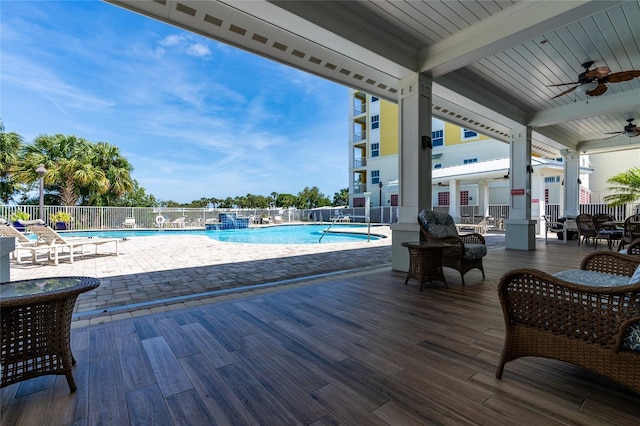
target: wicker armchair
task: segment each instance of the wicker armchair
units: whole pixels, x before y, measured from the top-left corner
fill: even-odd
[[[619,253],[623,254],[636,255],[640,255],[640,238],[637,238],[629,244],[627,248],[620,251]]]
[[[580,270],[598,272],[606,286],[586,285],[568,281],[541,271],[530,269],[518,269],[507,272],[500,280],[498,289],[506,324],[505,342],[496,377],[501,378],[506,363],[524,356],[534,356],[555,359],[581,366],[614,380],[640,394],[640,344],[637,340],[640,333],[640,282],[629,283],[631,277],[640,264],[640,258],[606,251],[597,251],[582,259]],[[619,286],[611,286],[617,281]]]
[[[482,260],[487,253],[486,243],[484,237],[480,234],[474,233],[459,235],[452,217],[447,214],[424,210],[419,213],[418,220],[422,235],[429,241],[435,241],[448,243],[452,246],[443,250],[442,266],[456,269],[461,275],[462,285],[465,286],[464,275],[470,270],[476,268],[482,272],[483,280],[485,277]]]
[[[623,234],[619,244],[618,250],[623,249],[625,245],[630,243],[636,239],[640,237],[640,214],[635,214],[626,218],[624,222],[623,229]]]
[[[576,217],[576,221],[578,226],[579,232],[579,243],[586,243],[590,238],[595,238],[596,234],[596,230],[593,221],[593,216],[589,214],[581,214]]]

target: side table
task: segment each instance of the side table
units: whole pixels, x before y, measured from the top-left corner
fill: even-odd
[[[86,277],[59,277],[8,282],[0,285],[1,376],[1,387],[43,375],[65,375],[71,392],[77,389],[71,367],[76,364],[71,351],[70,338],[70,330],[72,315],[75,303],[79,294],[97,288],[100,283],[98,279]]]
[[[422,291],[423,283],[427,281],[431,282],[435,280],[442,281],[447,289],[448,288],[442,267],[442,257],[444,249],[451,246],[450,244],[441,242],[405,242],[400,244],[409,249],[409,268],[405,282],[405,286],[409,279],[413,278],[417,279],[420,284],[420,291]]]

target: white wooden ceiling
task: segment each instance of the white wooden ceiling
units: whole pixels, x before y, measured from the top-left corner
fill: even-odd
[[[584,69],[581,64],[591,59],[596,67],[608,66],[612,73],[640,69],[640,0],[614,1],[541,1],[481,0],[477,1],[387,0],[364,1],[164,0],[107,0],[112,3],[354,88],[396,102],[399,80],[420,70],[434,77],[434,116],[507,142],[510,128],[519,125],[531,125],[534,129],[534,153],[555,158],[563,148],[592,153],[624,149],[640,149],[640,137],[630,138],[622,135],[611,138],[605,133],[622,131],[630,117],[640,126],[640,78],[618,83],[608,83],[607,93],[591,98],[578,91],[552,99],[571,86],[545,87],[552,84],[575,82]]]

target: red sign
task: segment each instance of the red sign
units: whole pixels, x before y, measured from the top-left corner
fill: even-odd
[[[525,190],[523,189],[513,189],[511,190],[511,194],[512,196],[519,195],[523,195],[525,194]]]

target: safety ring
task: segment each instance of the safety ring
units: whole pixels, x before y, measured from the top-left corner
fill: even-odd
[[[156,223],[159,224],[163,224],[165,221],[165,219],[162,215],[158,215],[155,219]]]

